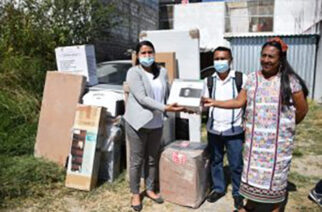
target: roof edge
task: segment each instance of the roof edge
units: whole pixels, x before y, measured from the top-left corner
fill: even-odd
[[[291,33],[287,33],[283,34],[284,33],[265,32],[256,32],[250,33],[250,32],[248,33],[224,33],[224,38],[227,39],[243,37],[271,37],[275,36],[284,37],[299,37],[316,36],[320,36],[320,35],[316,33],[310,34]]]

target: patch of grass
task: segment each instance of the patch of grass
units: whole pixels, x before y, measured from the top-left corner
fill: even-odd
[[[302,157],[303,155],[302,151],[298,148],[295,148],[292,154],[294,157]]]
[[[54,163],[45,161],[41,159],[37,159],[32,156],[21,156],[15,157],[1,156],[0,159],[1,166],[0,167],[0,203],[1,207],[6,207],[5,201],[10,200],[17,198],[19,199],[27,197],[40,198],[46,195],[50,190],[61,186],[64,179],[65,174],[65,170],[59,167]],[[19,204],[19,202],[9,201],[13,204]]]
[[[321,131],[322,123],[322,106],[312,101],[310,102],[309,103],[309,111],[303,122],[298,125],[296,131],[295,143],[296,147],[295,150],[300,148],[300,152],[305,155],[306,154],[322,155],[322,129]]]
[[[288,177],[289,181],[301,187],[306,186],[315,185],[316,181],[317,183],[319,179],[318,177],[315,177],[304,175],[306,173],[300,174],[302,173],[292,172],[291,170]]]
[[[320,212],[322,211],[318,208],[313,208],[309,206],[303,206],[299,204],[300,205],[296,207],[297,211],[302,212],[309,212],[307,211],[314,212]],[[313,202],[312,204],[314,204]]]

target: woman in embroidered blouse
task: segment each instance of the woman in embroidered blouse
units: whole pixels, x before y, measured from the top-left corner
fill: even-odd
[[[239,193],[248,200],[245,208],[239,211],[253,210],[258,203],[269,203],[273,212],[281,210],[281,203],[285,200],[287,181],[287,177],[291,161],[294,143],[295,125],[301,122],[308,111],[308,105],[306,99],[308,94],[308,90],[303,80],[297,75],[289,64],[286,57],[287,46],[281,39],[276,37],[265,43],[262,47],[260,59],[262,70],[249,74],[247,82],[239,94],[236,99],[225,101],[218,101],[207,98],[203,99],[204,105],[206,107],[212,106],[224,108],[239,108],[246,104],[245,123],[246,121],[245,142],[243,155],[244,165]]]

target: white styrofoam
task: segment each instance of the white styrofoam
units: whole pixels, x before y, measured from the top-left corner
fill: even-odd
[[[179,4],[174,6],[174,17],[173,24],[175,30],[188,30],[192,28],[197,28],[200,32],[200,48],[205,49],[214,49],[219,46],[229,46],[229,42],[224,39],[225,25],[225,2],[209,2],[205,3],[199,3],[183,5]]]
[[[55,49],[56,61],[58,71],[72,73],[81,75],[86,76],[88,84],[92,86],[93,85],[97,85],[98,81],[96,73],[96,62],[94,46],[92,45],[74,45],[76,46],[71,46],[59,47]]]
[[[201,115],[199,114],[188,114],[189,124],[189,140],[192,142],[201,142]]]
[[[163,127],[161,143],[161,148],[165,147],[167,145],[175,140],[175,113],[168,113],[166,118],[165,116],[164,118]]]

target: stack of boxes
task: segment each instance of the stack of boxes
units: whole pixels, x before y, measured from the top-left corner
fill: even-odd
[[[48,71],[47,73],[41,110],[39,119],[37,137],[35,147],[35,157],[43,157],[57,163],[62,166],[67,166],[66,185],[68,187],[84,190],[90,190],[94,188],[98,179],[101,157],[102,153],[101,148],[102,144],[107,141],[108,132],[106,127],[107,119],[107,113],[104,107],[84,105],[80,104],[82,95],[84,95],[85,85],[97,85],[95,52],[93,45],[60,47],[55,49],[58,71]],[[111,173],[105,173],[102,175],[107,175]]]

